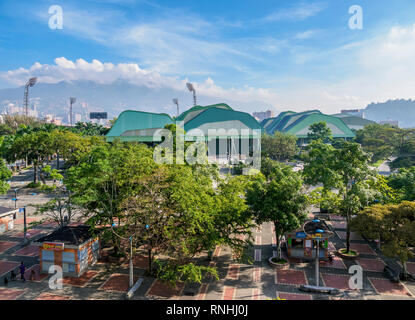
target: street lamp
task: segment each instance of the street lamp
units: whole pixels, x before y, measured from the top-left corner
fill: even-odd
[[[192,92],[193,92],[193,95],[194,105],[195,107],[197,103],[196,102],[196,92],[194,87],[193,84],[188,82],[187,84],[186,82],[186,85],[189,91]]]
[[[29,79],[25,86],[24,97],[25,115],[28,116],[28,97],[29,87],[33,87],[36,83],[37,82],[37,78],[35,77],[33,77]]]
[[[70,126],[74,125],[73,124],[72,108],[72,105],[76,102],[76,98],[74,97],[70,97],[70,115],[69,113],[70,119]]]
[[[316,246],[315,269],[315,277],[316,285],[301,285],[299,289],[302,291],[311,292],[328,292],[329,294],[338,292],[338,289],[333,288],[329,287],[320,286],[319,281],[319,251],[320,241],[323,240],[323,233],[325,236],[325,238],[331,237],[333,234],[324,227],[324,223],[318,219],[313,220],[308,222],[304,225],[304,231],[307,235],[307,238],[311,238],[311,239],[316,241]]]
[[[175,98],[172,100],[173,102],[177,107],[177,116],[179,116],[179,109],[178,98]]]

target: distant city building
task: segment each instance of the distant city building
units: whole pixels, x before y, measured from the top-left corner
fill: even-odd
[[[359,117],[364,118],[364,116],[363,109],[345,109],[340,111],[341,114],[346,114]]]
[[[60,118],[56,118],[52,119],[51,123],[52,123],[58,126],[62,125],[62,119]]]
[[[266,119],[274,117],[274,112],[271,110],[266,110],[268,111],[259,112],[255,112],[254,111],[253,116],[256,120],[260,122]]]
[[[388,125],[399,127],[399,121],[395,120],[381,120],[383,121],[379,121],[379,124],[383,125],[384,124],[390,124]]]
[[[82,115],[80,114],[75,114],[74,117],[75,122],[73,123],[81,122],[82,120]]]

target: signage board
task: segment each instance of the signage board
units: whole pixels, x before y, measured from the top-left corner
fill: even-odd
[[[63,251],[64,249],[64,243],[44,242],[42,247],[46,250]]]
[[[89,118],[92,119],[107,119],[108,117],[108,116],[107,112],[90,112],[90,114]]]
[[[307,236],[305,232],[296,232],[296,238],[306,238],[306,236]]]

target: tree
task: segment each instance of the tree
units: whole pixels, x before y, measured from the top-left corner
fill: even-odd
[[[403,266],[403,271],[404,279],[407,279],[407,273],[406,262],[413,257],[412,247],[415,242],[415,203],[405,201],[400,204],[377,205],[369,207],[364,210],[352,220],[351,225],[353,229],[359,232],[367,238],[383,240],[385,243],[382,248],[383,253],[387,256],[393,258],[398,258]]]
[[[38,172],[41,179],[45,184],[44,178],[41,171],[38,171],[39,167],[43,168],[45,162],[49,157],[53,155],[52,142],[50,133],[45,131],[36,131],[38,132],[33,132],[16,137],[8,150],[9,154],[9,159],[17,160],[20,159],[28,159],[28,161],[33,163],[34,174],[33,181],[35,183],[37,182],[37,178]]]
[[[81,156],[79,164],[75,165],[68,169],[67,173],[67,177],[64,181],[65,185],[73,192],[73,202],[80,206],[89,224],[94,228],[99,228],[109,226],[111,227],[104,232],[104,237],[107,236],[111,238],[114,245],[115,254],[118,254],[120,238],[116,234],[116,225],[120,226],[121,219],[124,217],[121,203],[134,192],[135,187],[142,177],[152,173],[157,165],[154,163],[152,150],[143,144],[124,144],[119,141],[116,141],[111,144],[97,145],[92,146],[89,151]]]
[[[180,281],[200,281],[204,275],[210,275],[217,276],[216,269],[193,264],[194,257],[204,251],[213,249],[216,245],[227,245],[240,254],[245,243],[241,236],[249,235],[252,226],[251,217],[246,211],[246,205],[243,197],[244,187],[243,177],[227,178],[219,182],[217,189],[213,188],[211,176],[211,171],[186,165],[162,165],[156,169],[154,173],[144,177],[137,181],[134,193],[123,202],[124,216],[123,231],[126,235],[134,237],[134,247],[146,246],[149,259],[148,273],[154,273],[163,280],[173,283]],[[169,257],[163,261],[156,258],[158,256]]]
[[[301,226],[306,218],[306,207],[307,199],[302,189],[303,183],[300,175],[292,170],[291,167],[275,163],[267,178],[260,173],[249,186],[246,195],[247,203],[249,206],[249,212],[254,216],[255,220],[259,225],[265,222],[273,222],[274,225],[278,251],[278,258],[281,259],[281,240],[283,235]]]
[[[399,195],[399,200],[414,201],[415,199],[415,166],[410,168],[401,168],[398,172],[391,175],[388,180],[388,185],[395,190]]]
[[[359,144],[351,142],[344,142],[340,144],[338,149],[324,144],[321,140],[316,140],[311,143],[308,148],[309,152],[305,158],[305,163],[303,175],[307,184],[312,185],[322,183],[325,194],[336,189],[340,199],[338,203],[337,212],[346,218],[347,225],[346,234],[346,254],[350,249],[350,227],[349,223],[352,217],[358,213],[366,206],[375,203],[377,193],[373,182],[370,183],[374,176],[374,172],[370,170],[368,165],[369,155],[364,152]]]
[[[308,134],[308,138],[313,141],[314,140],[321,140],[325,142],[325,141],[329,140],[332,134],[331,129],[327,126],[326,122],[321,121],[321,122],[314,123],[310,125]]]
[[[71,223],[75,217],[80,214],[80,210],[73,205],[71,198],[71,193],[64,187],[59,187],[54,190],[53,195],[53,199],[44,204],[33,206],[36,208],[35,215],[39,215],[46,216],[50,218],[57,223],[60,228],[61,228]]]
[[[293,158],[297,154],[299,150],[297,144],[297,140],[296,136],[288,134],[283,133],[278,131],[275,131],[274,135],[263,135],[261,142],[261,147],[262,157],[266,158],[270,158],[274,160],[281,161],[287,161]]]
[[[8,180],[12,177],[12,172],[8,169],[3,160],[4,159],[0,159],[0,194],[4,194],[9,190],[10,186],[7,181]]]

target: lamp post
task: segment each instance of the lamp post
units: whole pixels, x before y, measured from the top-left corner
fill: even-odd
[[[29,79],[25,86],[24,97],[25,115],[28,116],[28,100],[29,100],[28,96],[29,92],[29,87],[33,87],[36,83],[37,82],[37,78],[35,77]]]
[[[193,93],[194,106],[196,106],[197,102],[196,97],[196,92],[194,87],[193,84],[188,82],[187,84],[186,82],[186,85],[189,91]]]
[[[173,102],[177,107],[177,116],[179,116],[179,109],[178,98],[175,98],[172,100]]]
[[[24,219],[24,243],[25,245],[28,244],[27,233],[27,229],[26,214],[26,206],[23,207]]]
[[[129,270],[129,287],[132,288],[134,284],[133,273],[133,251],[132,236],[129,237],[130,243],[130,253]]]
[[[323,238],[323,234],[325,234],[327,239],[329,237],[333,234],[326,231],[323,226],[325,224],[318,219],[313,220],[308,222],[304,225],[304,231],[308,237],[316,241],[316,248],[315,267],[315,271],[316,285],[301,285],[299,290],[309,292],[326,292],[330,294],[333,293],[338,293],[338,289],[330,287],[323,287],[319,285],[319,250],[320,242]]]

